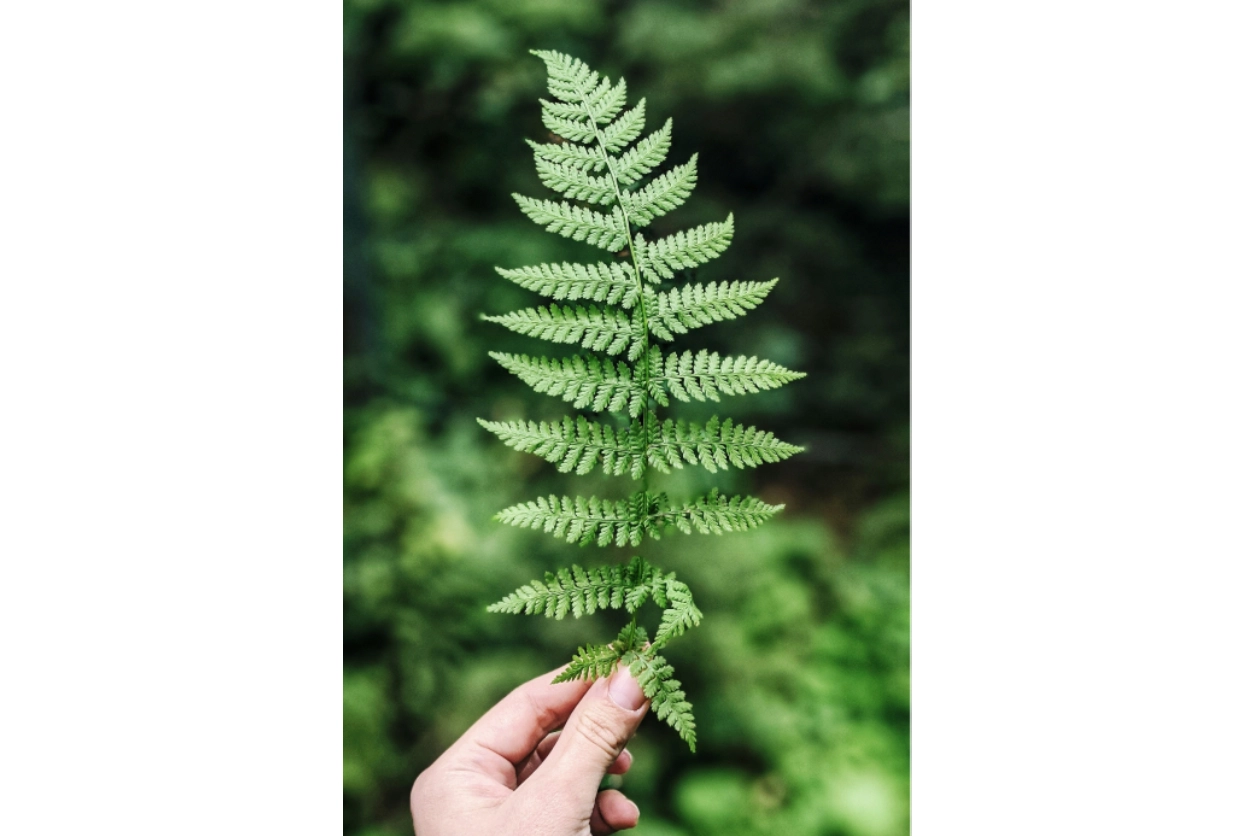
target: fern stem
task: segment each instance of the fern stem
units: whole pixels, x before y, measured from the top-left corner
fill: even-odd
[[[641,416],[641,427],[645,435],[645,448],[650,445],[648,416],[653,413],[654,405],[649,393],[652,370],[650,361],[648,317],[645,302],[642,272],[635,252],[631,225],[621,191],[617,173],[611,163],[610,156],[606,148],[602,131],[595,117],[588,108],[586,92],[581,105],[594,131],[599,153],[608,173],[614,189],[616,202],[623,225],[634,276],[636,281],[637,303],[641,321],[643,350],[638,361],[644,364],[644,374],[641,381],[644,409]],[[642,491],[648,492],[648,465],[646,461],[642,473]]]

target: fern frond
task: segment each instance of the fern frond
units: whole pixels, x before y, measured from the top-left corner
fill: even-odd
[[[664,609],[659,627],[652,644],[654,649],[662,647],[670,640],[699,625],[704,615],[695,605],[692,594],[687,585],[668,577],[666,581],[666,595],[668,606]]]
[[[548,90],[557,102],[541,101],[544,115],[563,122],[562,127],[569,130],[567,123],[578,124],[586,120],[586,129],[592,133],[587,139],[595,138],[595,125],[610,123],[621,111],[626,102],[626,82],[622,79],[615,85],[578,59],[550,51],[533,51],[533,54],[544,60],[548,73]],[[573,138],[551,126],[555,133],[568,139]],[[582,135],[580,131],[573,131],[576,136]]]
[[[611,355],[620,354],[630,346],[629,359],[635,360],[643,349],[644,335],[628,315],[617,309],[600,310],[595,307],[560,307],[555,304],[548,307],[528,308],[497,316],[483,316],[484,320],[502,325],[514,332],[554,342],[566,344],[581,344],[582,348],[605,352]]]
[[[529,290],[560,300],[586,300],[616,304],[628,309],[634,306],[638,296],[637,284],[630,268],[620,262],[585,264],[573,263],[553,263],[509,269],[495,268],[501,276]]]
[[[558,422],[533,422],[529,421],[491,422],[478,419],[481,425],[498,436],[505,444],[518,451],[536,455],[556,465],[559,472],[573,472],[582,475],[592,472],[600,462],[605,475],[629,475],[638,479],[644,469],[643,434],[636,423],[631,428],[619,429],[587,421],[582,415],[572,419],[567,417]]]
[[[524,585],[488,608],[489,612],[539,614],[559,620],[569,613],[576,618],[601,610],[625,608],[629,613],[634,613],[650,598],[666,601],[667,591],[674,580],[636,555],[627,565],[605,566],[587,572],[579,566],[546,574],[545,580]]]
[[[511,526],[540,529],[570,543],[606,545],[610,544],[639,546],[646,534],[656,539],[660,538],[664,520],[653,508],[654,499],[641,491],[628,500],[613,501],[591,497],[543,497],[506,508],[494,518]]]
[[[587,144],[596,139],[597,134],[596,127],[588,121],[586,115],[581,107],[562,107],[551,102],[541,100],[542,107],[542,120],[546,128],[555,135],[569,142]],[[573,116],[563,116],[558,114],[571,111],[575,112]]]
[[[804,373],[791,371],[776,363],[755,357],[733,356],[722,357],[716,352],[701,350],[694,355],[691,351],[667,355],[662,365],[663,374],[652,377],[660,383],[664,383],[669,392],[679,400],[718,401],[720,392],[728,395],[740,395],[779,388],[787,383],[805,377]],[[659,351],[655,361],[661,357]]]
[[[619,157],[608,156],[609,167],[619,182],[625,186],[630,186],[661,164],[670,148],[671,140],[672,120],[668,118],[661,129],[646,136]]]
[[[682,468],[685,462],[694,465],[699,464],[712,472],[728,469],[728,465],[741,469],[782,461],[803,449],[779,440],[772,433],[733,423],[730,418],[720,423],[718,417],[713,417],[703,426],[697,423],[667,419],[659,425],[651,424],[645,455],[649,465],[663,472],[671,467]]]
[[[551,163],[583,171],[600,172],[606,168],[606,162],[597,149],[574,143],[540,143],[527,139],[527,143],[533,150],[537,165],[541,160]]]
[[[588,174],[575,167],[570,167],[542,159],[537,156],[536,165],[542,183],[567,198],[605,205],[615,202],[617,195],[613,181],[609,174],[598,176]]]
[[[712,489],[710,493],[689,504],[672,509],[661,515],[669,523],[674,525],[685,534],[690,534],[694,528],[700,533],[720,535],[724,532],[747,531],[758,527],[785,507],[781,505],[769,505],[758,498],[737,496],[729,498],[720,494],[717,489]]]
[[[586,114],[594,123],[602,125],[610,123],[620,114],[627,101],[627,89],[625,79],[620,79],[617,85],[611,86],[608,78],[603,78],[599,86],[588,94],[583,106]]]
[[[531,54],[540,58],[545,62],[548,75],[548,89],[550,94],[561,101],[569,103],[583,102],[590,90],[595,87],[600,77],[599,73],[595,72],[582,60],[552,50],[530,50]]]
[[[656,282],[662,278],[671,279],[678,270],[697,267],[714,259],[729,247],[734,233],[734,217],[731,213],[725,221],[708,223],[691,229],[685,230],[652,242],[645,242],[642,236],[638,236],[637,250],[644,250],[642,269],[650,280]]]
[[[608,77],[601,77],[594,71],[571,89],[573,98],[554,102],[541,100],[542,110],[558,118],[570,120],[590,120],[599,124],[607,123],[617,116],[626,102],[626,82],[622,78],[617,85],[613,85]]]
[[[623,114],[603,129],[601,136],[601,140],[607,152],[615,154],[636,140],[643,130],[645,123],[645,99],[641,99],[635,107]]]
[[[630,622],[621,629],[614,643],[624,653],[631,650],[642,651],[648,647],[649,643],[647,630]],[[639,557],[632,560],[639,560]]]
[[[553,684],[577,680],[594,680],[601,677],[609,677],[614,673],[621,658],[621,651],[613,645],[594,645],[590,644],[580,648],[565,669],[554,678]]]
[[[625,208],[631,221],[636,224],[642,226],[649,224],[652,220],[681,205],[691,194],[697,184],[697,154],[693,154],[689,161],[657,177],[638,191],[625,195]]]
[[[626,410],[632,418],[639,415],[645,397],[634,384],[633,372],[624,362],[577,356],[559,359],[489,352],[490,356],[538,392],[559,397],[580,409],[586,408],[596,412]]]
[[[611,252],[616,252],[624,246],[627,240],[623,225],[615,215],[602,213],[583,207],[513,194],[514,198],[526,216],[547,230],[577,241],[583,241]]]
[[[650,699],[653,710],[661,720],[672,726],[695,754],[696,744],[695,720],[692,713],[692,706],[688,701],[679,681],[673,677],[673,667],[659,654],[648,652],[628,651],[622,658],[640,685],[646,697]]]
[[[714,417],[704,424],[659,418],[652,405],[670,406],[670,399],[704,401],[776,388],[805,375],[756,357],[724,356],[705,350],[665,354],[657,344],[702,326],[739,317],[760,305],[778,281],[690,284],[663,290],[654,286],[717,258],[732,242],[735,219],[703,224],[650,242],[631,226],[643,227],[687,201],[697,182],[697,157],[655,176],[672,145],[672,120],[644,138],[646,100],[627,110],[627,84],[599,74],[578,59],[553,51],[532,51],[546,63],[550,99],[541,101],[543,122],[553,136],[550,143],[529,142],[542,183],[569,200],[608,208],[603,212],[585,206],[513,195],[526,216],[546,230],[614,252],[620,259],[600,264],[550,264],[497,270],[505,278],[556,302],[484,318],[521,334],[628,358],[630,363],[590,355],[552,358],[490,352],[491,356],[539,393],[558,396],[578,409],[627,413],[626,427],[594,423],[579,415],[549,422],[478,422],[513,449],[539,456],[566,473],[645,476],[649,467],[662,471],[698,464],[712,472],[782,460],[802,450],[763,430]],[[696,734],[692,708],[671,667],[656,651],[702,622],[689,586],[635,557],[625,566],[563,569],[523,586],[488,608],[492,611],[578,617],[606,609],[626,608],[633,616],[611,644],[580,647],[556,682],[611,676],[621,663],[630,667],[657,714],[695,750]],[[509,525],[537,529],[579,545],[637,545],[673,526],[685,533],[719,534],[756,528],[784,508],[752,497],[721,495],[718,490],[677,505],[663,493],[649,493],[644,482],[627,500],[549,495],[503,509],[494,518]],[[663,612],[652,644],[634,614],[651,597]],[[594,302],[603,307],[555,304],[565,300]]]
[[[742,316],[760,304],[779,280],[773,279],[766,282],[730,282],[685,285],[657,294],[656,312],[650,311],[650,328],[663,339],[672,340],[674,333],[683,334],[694,328]]]
[[[643,652],[648,646],[647,632],[633,622],[622,628],[616,640],[608,645],[586,645],[578,650],[567,667],[554,678],[553,684],[576,680],[593,680],[603,677],[609,677],[614,673],[623,657],[627,652]]]

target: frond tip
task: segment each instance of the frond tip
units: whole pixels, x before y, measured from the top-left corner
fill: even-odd
[[[733,423],[730,418],[722,422],[715,415],[704,425],[691,422],[666,419],[650,433],[646,454],[650,465],[664,472],[671,467],[682,468],[685,464],[700,465],[712,473],[731,468],[743,469],[781,461],[801,451],[801,447],[783,442],[769,432]]]
[[[691,704],[687,699],[679,681],[673,677],[674,669],[661,655],[648,652],[629,651],[623,655],[623,662],[627,664],[632,674],[636,678],[658,717],[672,727],[689,746],[692,752],[696,752],[696,727]]]
[[[695,529],[698,533],[720,535],[725,532],[747,531],[759,527],[785,507],[781,505],[770,505],[757,498],[737,496],[729,498],[720,494],[717,489],[712,489],[709,494],[690,503],[672,509],[664,515],[667,521],[687,535]]]
[[[805,373],[791,371],[776,363],[755,357],[733,356],[720,357],[719,353],[702,350],[694,354],[690,351],[668,355],[663,359],[660,350],[654,347],[654,361],[663,371],[661,375],[655,375],[652,379],[665,386],[674,397],[681,401],[719,401],[719,394],[740,395],[775,389],[795,380],[805,377]],[[668,401],[658,398],[664,406]]]

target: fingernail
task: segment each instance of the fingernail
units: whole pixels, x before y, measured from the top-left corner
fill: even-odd
[[[632,803],[628,798],[628,802],[631,806],[633,808],[636,820],[639,821],[640,812],[638,807],[633,801]]]
[[[611,678],[609,686],[609,696],[620,707],[633,712],[639,709],[645,702],[645,696],[639,685],[626,667],[620,667]]]

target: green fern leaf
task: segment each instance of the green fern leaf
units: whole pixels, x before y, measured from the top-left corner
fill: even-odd
[[[789,370],[778,364],[755,357],[733,356],[720,357],[719,353],[702,350],[694,355],[691,351],[667,355],[662,365],[665,371],[660,375],[655,375],[655,379],[665,384],[670,393],[679,400],[718,401],[720,392],[729,395],[740,395],[779,388],[789,382],[802,378],[806,374]]]
[[[651,700],[653,710],[658,718],[674,728],[695,754],[696,746],[696,731],[692,708],[678,680],[673,677],[673,667],[659,654],[647,652],[627,651],[621,660],[628,665],[632,674],[638,681],[646,697]]]
[[[559,300],[586,300],[616,304],[628,309],[633,307],[638,297],[637,283],[631,269],[620,262],[591,264],[553,263],[512,269],[496,268],[501,276],[525,288]]]
[[[623,653],[630,651],[644,651],[649,645],[647,630],[632,623],[628,623],[620,632],[614,644]],[[635,560],[640,558],[632,558]]]
[[[747,531],[758,527],[785,507],[781,505],[770,505],[756,498],[736,496],[730,498],[721,495],[717,489],[712,489],[709,494],[681,507],[671,509],[662,516],[685,534],[690,534],[694,529],[700,533],[720,535],[724,532]]]
[[[609,167],[619,182],[625,186],[630,186],[661,164],[669,150],[671,143],[672,120],[668,118],[661,129],[646,136],[619,157],[608,156]]]
[[[582,475],[592,472],[600,462],[605,475],[630,475],[638,479],[645,467],[644,436],[637,423],[625,430],[587,421],[582,415],[573,420],[567,416],[560,422],[490,422],[479,419],[479,423],[515,450],[536,455],[556,465],[560,473],[573,472]]]
[[[545,62],[548,75],[548,89],[550,94],[561,101],[569,103],[583,102],[590,90],[596,86],[600,76],[585,63],[577,58],[550,50],[530,50],[531,54],[540,58]]]
[[[512,506],[499,512],[495,518],[508,525],[542,530],[570,543],[624,546],[630,544],[637,547],[642,541],[646,528],[644,519],[634,514],[631,503],[624,500],[613,501],[595,498],[551,496]]]
[[[578,566],[547,574],[544,581],[534,581],[519,588],[488,608],[489,612],[503,612],[513,614],[539,614],[559,620],[570,614],[576,618],[602,610],[623,608],[634,614],[650,597],[666,601],[667,589],[674,580],[636,555],[627,565],[600,567],[588,572]],[[637,647],[634,643],[623,647]]]
[[[566,668],[553,680],[554,684],[576,680],[594,680],[600,677],[610,677],[616,669],[621,658],[621,651],[613,645],[590,645],[580,647]]]
[[[662,339],[672,340],[674,333],[683,334],[697,327],[742,316],[760,304],[779,280],[774,279],[767,282],[730,282],[684,285],[658,294],[646,287],[646,296],[656,295],[656,308],[650,306],[650,327]]]
[[[606,151],[610,153],[617,153],[637,139],[643,130],[645,123],[645,100],[641,99],[635,107],[623,114],[614,121],[605,127],[601,134],[601,141]]]
[[[636,224],[642,226],[649,224],[652,220],[681,205],[691,194],[697,184],[697,162],[698,154],[694,154],[687,162],[661,175],[639,190],[625,195],[625,206],[631,221]]]
[[[577,356],[559,359],[489,352],[490,356],[538,392],[559,397],[580,409],[586,408],[596,412],[627,410],[632,417],[639,415],[645,399],[634,382],[632,370],[622,362]]]
[[[553,103],[541,100],[543,107],[542,120],[545,126],[555,135],[569,142],[586,144],[596,139],[597,133],[595,126],[588,122],[582,108],[573,108],[577,115],[573,118],[559,116]]]
[[[627,238],[620,220],[615,215],[602,213],[583,207],[526,197],[515,193],[514,198],[528,218],[552,232],[577,241],[583,241],[611,252],[617,252],[626,244]]]
[[[734,233],[734,217],[730,213],[726,221],[709,223],[651,242],[645,242],[642,236],[637,237],[637,250],[643,252],[642,267],[646,277],[655,282],[673,278],[677,270],[696,267],[712,260],[725,251],[730,244]]]
[[[605,352],[611,355],[620,354],[630,346],[629,359],[635,360],[643,349],[644,335],[626,314],[619,310],[576,307],[560,307],[554,304],[547,307],[523,309],[499,316],[484,316],[484,320],[502,325],[515,332],[554,342],[568,344],[581,344],[582,348]]]
[[[640,652],[647,647],[647,633],[633,623],[624,627],[615,641],[607,645],[586,645],[578,650],[567,667],[554,678],[553,684],[576,680],[594,680],[601,677],[609,677],[615,672],[624,654],[631,651]]]
[[[597,88],[588,94],[583,105],[584,111],[591,121],[600,125],[608,124],[620,114],[627,101],[627,89],[625,79],[620,79],[617,85],[611,86],[608,78],[603,78]]]
[[[600,172],[606,168],[606,162],[597,149],[573,143],[539,143],[527,138],[526,142],[533,150],[537,163],[542,160],[554,164],[583,171]]]
[[[549,422],[479,422],[507,445],[555,464],[560,472],[586,474],[599,467],[606,475],[644,479],[649,467],[662,472],[697,464],[712,472],[780,461],[801,450],[758,428],[712,417],[704,424],[659,418],[652,406],[669,407],[671,398],[703,401],[773,389],[804,376],[767,360],[702,351],[664,354],[658,344],[699,327],[740,317],[761,304],[777,281],[690,284],[662,291],[654,286],[717,258],[732,242],[735,218],[693,227],[650,242],[637,230],[687,201],[697,182],[697,156],[655,177],[672,144],[672,121],[644,137],[646,100],[627,110],[626,81],[612,82],[576,58],[552,51],[533,51],[547,64],[549,100],[541,100],[541,115],[552,142],[529,142],[541,182],[564,198],[607,208],[604,212],[578,205],[513,195],[526,215],[549,231],[608,250],[621,258],[603,264],[550,264],[497,270],[505,279],[560,302],[587,300],[607,307],[546,305],[485,317],[516,332],[609,355],[626,354],[627,362],[596,356],[554,358],[496,353],[490,355],[537,392],[556,396],[580,409],[626,413],[630,420],[621,428],[592,422],[580,416]],[[577,565],[525,585],[488,608],[493,612],[538,613],[557,618],[625,607],[633,616],[613,643],[581,646],[555,682],[611,676],[620,664],[629,665],[657,714],[695,750],[696,734],[691,706],[659,648],[700,624],[702,617],[688,586],[634,556],[627,565],[586,571]],[[579,545],[637,545],[673,526],[684,533],[719,534],[756,528],[783,508],[752,497],[723,496],[716,490],[687,503],[673,504],[664,493],[650,493],[645,482],[627,500],[548,496],[503,509],[495,517],[506,524],[537,529]],[[636,622],[636,610],[651,598],[663,611],[653,642]]]
[[[550,162],[537,156],[536,165],[541,180],[544,185],[560,193],[567,198],[605,205],[615,202],[617,198],[617,191],[610,175],[595,176],[586,173],[575,167]]]
[[[739,469],[749,468],[781,461],[803,450],[799,447],[780,441],[772,433],[733,423],[730,418],[720,423],[718,417],[712,417],[704,426],[691,422],[668,419],[656,426],[656,419],[650,424],[649,441],[645,453],[648,465],[666,473],[671,467],[682,468],[685,463],[702,466],[711,472],[728,469],[729,465]]]
[[[664,609],[659,627],[652,644],[654,649],[660,648],[672,639],[699,625],[704,615],[695,605],[691,591],[684,583],[668,578],[666,582],[666,597],[668,606]]]

